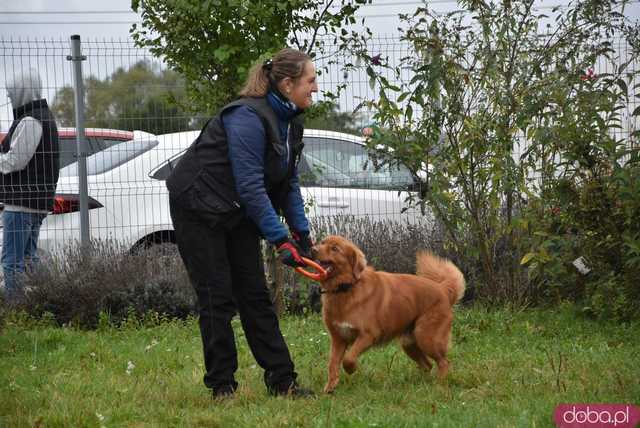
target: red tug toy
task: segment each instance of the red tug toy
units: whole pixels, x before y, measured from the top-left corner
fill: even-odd
[[[319,264],[312,260],[305,257],[302,258],[306,265],[310,267],[316,271],[314,272],[308,271],[301,267],[297,267],[295,270],[300,274],[313,280],[319,282],[325,279],[328,273]]]

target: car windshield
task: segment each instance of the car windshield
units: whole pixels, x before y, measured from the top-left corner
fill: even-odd
[[[358,188],[392,190],[405,190],[414,182],[409,170],[401,165],[392,165],[386,164],[380,167],[368,153],[365,146],[351,141],[319,137],[304,137],[305,146],[303,150],[303,161],[300,167],[300,174],[301,184],[309,186],[324,186]]]
[[[149,177],[158,180],[167,180],[170,174],[176,166],[186,152],[184,149],[183,151],[173,156],[154,169],[149,173]]]

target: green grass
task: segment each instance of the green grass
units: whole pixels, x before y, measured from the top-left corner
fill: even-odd
[[[239,346],[238,394],[234,399],[221,403],[213,403],[202,383],[203,366],[197,322],[164,322],[149,328],[104,328],[91,332],[9,321],[0,335],[0,427],[44,426],[131,427],[279,427],[283,426],[388,427],[419,426],[470,427],[553,426],[552,412],[558,403],[587,402],[639,403],[640,395],[640,324],[600,324],[577,316],[571,308],[517,312],[505,310],[459,309],[455,323],[450,376],[444,384],[418,370],[396,345],[371,350],[361,358],[359,370],[351,378],[343,373],[337,392],[329,396],[321,394],[314,400],[290,400],[268,396],[262,383],[262,371],[252,358],[238,322],[234,320]],[[320,392],[325,380],[328,340],[319,315],[306,318],[285,318],[281,323],[302,383]],[[129,360],[135,367],[127,373]]]

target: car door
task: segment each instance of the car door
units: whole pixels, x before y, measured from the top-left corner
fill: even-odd
[[[398,219],[402,217],[405,206],[405,200],[408,195],[406,191],[413,182],[410,172],[401,165],[393,166],[387,165],[380,167],[376,166],[374,158],[369,155],[365,146],[359,142],[337,138],[335,132],[326,137],[315,135],[304,137],[305,146],[299,167],[299,174],[303,192],[310,216],[329,216],[342,215],[367,216],[373,220]]]

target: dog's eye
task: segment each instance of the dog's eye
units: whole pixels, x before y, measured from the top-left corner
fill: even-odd
[[[331,249],[331,251],[338,252],[339,250],[340,249],[336,246],[332,246]]]

